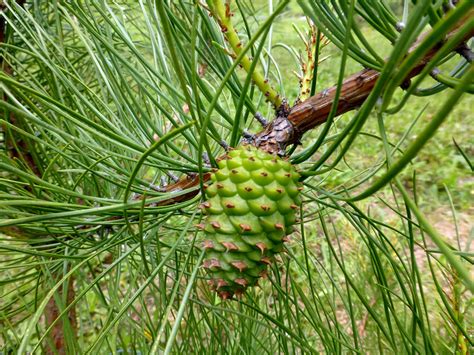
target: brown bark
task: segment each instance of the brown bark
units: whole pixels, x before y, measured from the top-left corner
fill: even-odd
[[[293,124],[295,131],[303,133],[327,121],[338,87],[334,86],[311,97],[305,101],[293,107],[287,119]],[[371,69],[365,69],[360,72],[356,73],[345,79],[342,85],[340,97],[337,107],[336,116],[343,114],[360,106],[368,96],[373,88],[380,73]]]
[[[35,161],[27,141],[21,136],[10,133],[5,138],[7,151],[10,157],[24,162],[31,170],[36,175],[41,177],[41,170]],[[46,351],[47,354],[66,354],[67,349],[64,339],[64,325],[62,321],[58,321],[51,331],[51,338],[53,346],[47,346]],[[50,298],[44,313],[47,325],[51,324],[59,315],[59,309],[54,298]],[[7,25],[5,17],[0,15],[0,44],[4,43],[6,39],[6,35]],[[72,276],[69,280],[67,292],[67,305],[73,301],[75,295],[73,286],[74,282],[74,278]],[[0,66],[4,73],[10,76],[14,74],[14,69],[4,60],[3,56],[0,56]],[[75,307],[72,307],[68,313],[69,322],[74,333],[76,333],[76,314]],[[25,236],[25,232],[21,228],[13,227],[8,230],[2,230],[6,233],[11,232],[14,237]],[[21,126],[21,121],[12,112],[5,112],[11,124],[17,126]],[[3,13],[7,10],[3,2],[0,5],[0,9]],[[25,5],[25,0],[16,0],[17,4],[21,6]],[[62,286],[57,291],[60,296],[63,293]],[[4,93],[3,100],[7,101],[8,97]],[[5,129],[6,134],[10,132]]]

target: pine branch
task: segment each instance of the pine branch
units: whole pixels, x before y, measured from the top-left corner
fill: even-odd
[[[285,102],[280,106],[275,119],[271,122],[260,132],[255,135],[255,144],[266,151],[276,154],[283,152],[288,145],[297,144],[304,133],[326,122],[333,103],[337,87],[333,86],[316,94],[303,102],[299,103],[290,109]],[[370,93],[380,75],[378,71],[371,69],[365,69],[348,77],[342,84],[341,93],[336,112],[336,117],[360,107]],[[412,78],[419,74],[441,48],[445,42],[456,35],[464,24],[469,21],[473,10],[446,35],[445,39],[431,48],[420,62],[414,67],[403,81],[403,86]],[[185,201],[193,197],[199,192],[197,188],[199,181],[198,177],[187,178],[167,187],[167,192],[196,188],[185,195],[160,202],[164,205]],[[429,33],[424,33],[410,49],[409,54],[415,50]],[[472,29],[464,37],[457,48],[464,46],[466,41],[474,35],[474,29]],[[209,180],[209,175],[205,175],[205,181]]]
[[[293,107],[288,118],[293,125],[296,132],[302,134],[325,122],[331,109],[336,91],[337,87],[334,86],[313,96],[307,100]],[[350,76],[343,82],[341,94],[336,113],[337,116],[357,108],[363,103],[370,93],[380,75],[378,71],[371,69],[365,69]],[[456,35],[458,31],[472,15],[473,11],[471,11],[470,15],[466,16],[464,21],[462,21],[446,36],[445,41],[441,42],[434,46],[416,66],[412,70],[404,80],[403,83],[408,83],[410,79],[419,74],[447,40]],[[474,35],[474,30],[471,30],[460,44],[458,48],[463,48],[466,41]],[[413,52],[428,34],[424,34],[411,48],[409,53]],[[289,144],[294,143],[294,140],[289,142]]]

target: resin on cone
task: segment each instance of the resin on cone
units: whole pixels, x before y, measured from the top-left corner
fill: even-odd
[[[211,176],[211,184],[205,186],[206,200],[201,206],[207,216],[198,227],[204,230],[205,236],[202,245],[206,253],[203,267],[207,269],[210,275],[209,285],[224,299],[242,294],[247,287],[256,285],[258,279],[266,274],[267,267],[272,261],[275,254],[282,251],[286,236],[292,232],[292,226],[295,222],[297,211],[300,205],[299,192],[301,188],[298,182],[300,176],[289,162],[249,145],[231,151],[218,164],[219,168]]]

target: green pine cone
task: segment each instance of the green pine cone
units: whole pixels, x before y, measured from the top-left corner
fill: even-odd
[[[292,227],[296,219],[296,213],[300,205],[299,192],[301,188],[298,180],[300,176],[289,162],[251,146],[247,145],[230,151],[225,158],[218,162],[219,168],[211,176],[212,184],[204,186],[207,199],[201,206],[207,216],[203,224],[198,226],[206,232],[202,246],[207,252],[202,266],[207,269],[211,277],[209,283],[223,299],[231,298],[235,295],[241,295],[247,287],[256,285],[258,278],[266,274],[267,265],[271,263],[274,255],[282,250],[285,237],[292,232]]]

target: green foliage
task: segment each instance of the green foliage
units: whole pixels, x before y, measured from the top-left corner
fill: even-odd
[[[13,75],[0,74],[0,85],[4,96],[1,121],[11,153],[0,155],[0,352],[44,351],[51,346],[50,334],[55,324],[47,324],[43,316],[53,299],[61,314],[68,353],[147,352],[200,353],[330,353],[431,352],[461,353],[473,345],[468,325],[472,310],[472,282],[467,271],[473,260],[464,217],[472,181],[472,155],[468,140],[474,133],[466,121],[474,100],[466,94],[462,105],[455,106],[472,85],[473,66],[452,52],[459,38],[451,37],[406,91],[398,89],[406,73],[472,9],[472,2],[464,0],[446,14],[450,1],[403,1],[403,6],[376,0],[275,2],[232,1],[233,23],[243,41],[242,52],[235,58],[216,21],[201,2],[169,1],[56,1],[28,2],[23,9],[12,2],[6,3],[7,39],[1,46],[4,67],[12,67]],[[300,71],[298,56],[304,48],[290,24],[303,28],[306,24],[307,15],[332,42],[320,55],[331,57],[318,68],[312,88],[320,91],[366,66],[382,73],[369,97],[358,110],[336,117],[334,109],[323,126],[305,134],[302,146],[289,151],[305,178],[299,229],[271,269],[269,278],[238,301],[224,302],[209,290],[202,264],[204,254],[197,245],[201,185],[170,191],[161,184],[186,175],[203,177],[210,169],[204,162],[203,152],[214,166],[223,153],[222,140],[236,144],[243,130],[259,131],[254,115],[258,111],[271,120],[275,109],[251,82],[253,71],[260,71],[291,104],[298,98],[298,83],[291,71]],[[239,68],[239,61],[247,55],[255,59],[246,71]],[[428,32],[415,52],[407,53],[421,32]],[[474,27],[472,18],[461,25],[458,33],[468,33]],[[437,80],[428,76],[436,66],[446,75]],[[77,327],[65,317],[75,308]],[[450,206],[443,215],[429,205]],[[65,292],[71,284],[74,291],[71,303]],[[448,228],[434,228],[449,219]]]

